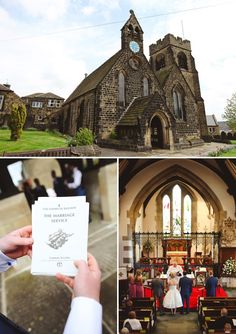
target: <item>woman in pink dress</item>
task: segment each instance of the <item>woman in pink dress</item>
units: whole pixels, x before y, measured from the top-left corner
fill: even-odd
[[[143,280],[142,273],[138,271],[137,270],[135,277],[134,282],[135,280],[136,290],[136,298],[144,298],[144,293]]]
[[[129,288],[129,297],[130,299],[135,298],[136,298],[136,287],[135,283],[134,272],[133,274],[134,270],[132,268],[128,274]]]

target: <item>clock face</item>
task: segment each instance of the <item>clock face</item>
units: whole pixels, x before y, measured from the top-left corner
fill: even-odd
[[[139,44],[137,42],[133,41],[131,41],[129,45],[130,48],[132,52],[137,53],[139,52],[140,48]]]

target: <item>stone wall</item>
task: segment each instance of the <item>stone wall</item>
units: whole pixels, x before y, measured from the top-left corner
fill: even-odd
[[[82,96],[71,102],[63,107],[60,118],[62,118],[60,128],[61,131],[69,134],[74,137],[76,133],[80,128],[87,128],[94,132],[96,131],[96,117],[95,113],[96,107],[95,90]]]
[[[20,193],[11,197],[9,197],[0,201],[0,214],[1,218],[0,231],[0,237],[16,229],[23,227],[23,226],[31,224],[31,213],[27,202],[24,193]]]
[[[161,95],[162,91],[157,80],[145,56],[141,53],[137,58],[139,63],[137,71],[129,65],[129,60],[133,57],[133,53],[128,50],[123,50],[123,53],[117,62],[103,80],[99,86],[98,91],[98,96],[99,106],[100,106],[96,133],[102,138],[107,138],[116,125],[126,109],[135,97],[143,96],[143,78],[146,76],[149,80],[150,92],[158,91]],[[124,107],[118,105],[118,75],[121,70],[125,74],[126,96],[126,102]]]

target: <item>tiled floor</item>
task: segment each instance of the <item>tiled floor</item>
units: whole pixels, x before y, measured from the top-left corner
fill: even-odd
[[[153,332],[153,334],[201,334],[201,331],[199,329],[197,319],[197,312],[190,312],[190,314],[186,315],[182,315],[178,313],[174,316],[170,314],[162,316],[158,316],[157,319],[156,329]]]

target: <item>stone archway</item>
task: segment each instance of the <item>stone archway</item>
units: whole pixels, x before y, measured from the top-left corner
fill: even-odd
[[[170,120],[168,118],[163,112],[159,111],[155,113],[154,113],[147,125],[147,129],[145,139],[146,146],[153,147],[151,148],[168,149],[172,147],[173,147],[173,136],[170,124]]]
[[[213,209],[215,216],[215,222],[218,223],[224,219],[226,214],[223,209],[221,203],[219,199],[207,183],[187,169],[183,167],[178,165],[174,165],[151,179],[147,183],[139,192],[136,196],[128,212],[128,216],[130,219],[130,227],[132,232],[135,231],[136,220],[139,215],[139,211],[142,205],[148,196],[148,195],[153,194],[159,189],[166,185],[167,185],[174,181],[177,182],[183,182],[192,187],[200,194],[207,205],[211,205]]]
[[[151,130],[151,146],[154,148],[163,148],[163,141],[164,143],[163,136],[163,130],[161,121],[159,117],[158,116],[154,116],[151,122],[151,126],[150,124]]]

